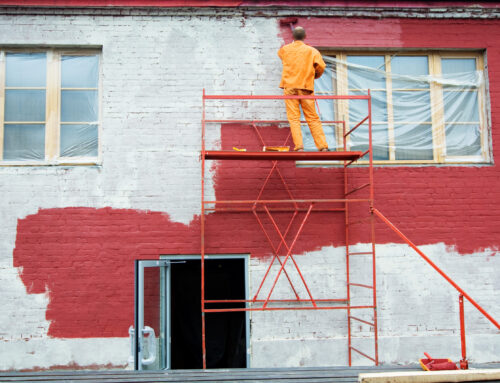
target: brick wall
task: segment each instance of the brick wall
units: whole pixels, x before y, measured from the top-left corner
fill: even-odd
[[[0,369],[49,368],[56,366],[125,366],[128,352],[127,328],[133,321],[133,259],[199,252],[200,144],[201,90],[222,94],[279,94],[280,63],[275,53],[284,40],[289,41],[288,29],[279,30],[277,19],[221,16],[72,16],[0,16],[0,44],[102,45],[102,167],[71,167],[0,168],[0,203],[0,282],[2,286]],[[414,240],[496,318],[500,317],[498,274],[499,267],[498,244],[499,217],[498,168],[494,165],[449,167],[378,167],[375,172],[377,207]],[[378,275],[381,360],[385,363],[414,362],[425,351],[459,358],[457,294],[381,224],[376,233],[379,250]],[[474,48],[487,48],[493,130],[493,158],[496,158],[499,80],[495,68],[499,66],[498,23],[489,21],[456,21],[332,19],[303,19],[299,22],[308,29],[309,43],[320,46]],[[252,366],[346,365],[345,312],[289,312],[252,314]],[[314,290],[319,296],[344,295],[343,221],[316,212],[304,230],[302,240],[294,252]],[[240,214],[207,216],[207,253],[251,253],[250,284],[255,289],[271,253],[253,216]],[[255,198],[256,188],[271,165],[264,163],[233,164],[216,162],[210,168],[206,191],[209,198]],[[292,164],[280,165],[296,196],[334,197],[341,194],[339,169],[297,168]],[[498,336],[490,325],[468,306],[466,311],[471,359],[483,362],[498,360]],[[209,133],[211,147],[250,145],[256,138],[248,127],[230,126],[223,129],[214,126]],[[285,118],[281,104],[215,106],[211,111],[228,118],[242,114],[267,118]],[[353,263],[357,282],[365,282],[370,275],[367,261],[361,258]],[[360,347],[371,353],[370,330],[361,326],[358,330]],[[357,231],[352,238],[362,252],[368,240],[367,232]],[[275,197],[283,194],[279,180],[273,179],[266,194]],[[282,140],[287,130],[275,130],[273,139]],[[290,217],[282,215],[277,221],[282,228]],[[284,295],[288,292],[285,284],[277,293]]]

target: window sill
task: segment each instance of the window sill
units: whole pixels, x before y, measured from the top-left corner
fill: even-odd
[[[447,159],[443,162],[415,160],[398,161],[380,160],[373,160],[373,166],[454,166],[458,165],[481,166],[492,165],[493,161],[479,160],[475,158],[473,159]],[[307,161],[296,161],[296,165],[299,167],[313,167],[317,166],[330,167],[339,167],[343,166],[343,162],[339,161],[323,161],[319,162]],[[358,162],[351,164],[350,167],[357,166],[369,166],[369,161],[358,161]]]
[[[0,167],[33,167],[56,166],[102,166],[102,160],[95,158],[61,158],[61,159],[46,161],[48,160],[42,161],[0,161]]]

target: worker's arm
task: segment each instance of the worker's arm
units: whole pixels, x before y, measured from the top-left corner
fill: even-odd
[[[281,47],[278,51],[278,55],[280,59],[283,59],[283,47]]]
[[[326,65],[320,53],[319,52],[316,52],[315,56],[314,54],[314,60],[313,64],[315,69],[315,79],[320,78],[323,73],[326,67]]]

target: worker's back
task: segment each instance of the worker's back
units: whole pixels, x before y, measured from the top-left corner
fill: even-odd
[[[320,77],[323,72],[326,65],[323,60],[320,53],[314,48],[305,44],[303,41],[297,40],[292,43],[285,45],[278,52],[278,56],[282,59],[283,67],[282,77],[280,85],[281,88],[290,88],[314,90],[314,79]]]

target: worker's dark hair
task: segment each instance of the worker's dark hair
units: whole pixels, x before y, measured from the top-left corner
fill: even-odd
[[[304,40],[306,36],[306,32],[305,29],[299,26],[293,30],[293,36],[294,40]]]

